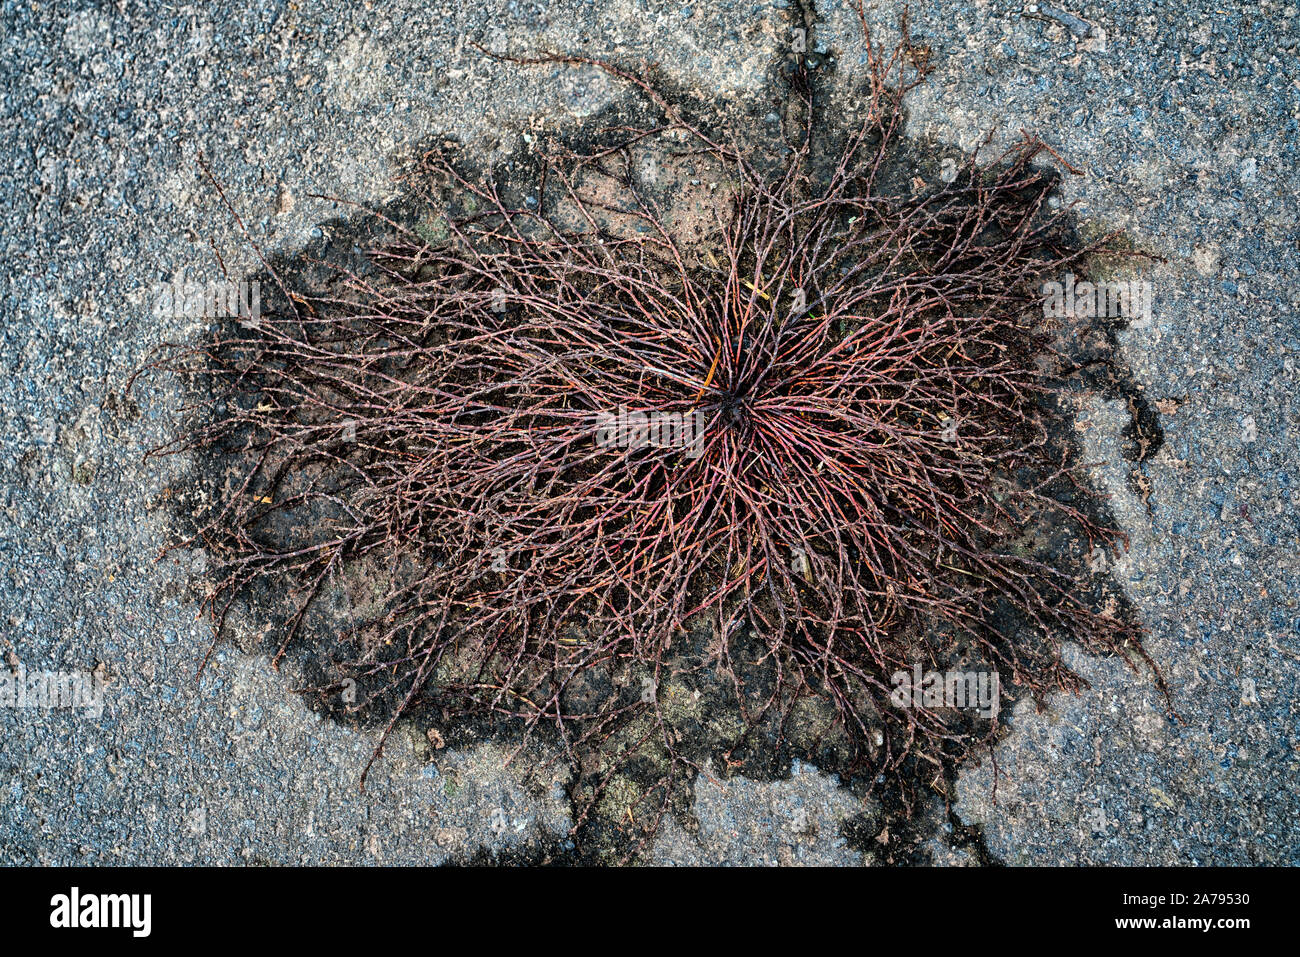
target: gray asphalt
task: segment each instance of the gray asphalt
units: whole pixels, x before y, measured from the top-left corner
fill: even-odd
[[[12,669],[98,673],[105,682],[103,713],[0,707],[0,863],[434,862],[562,845],[572,817],[560,778],[537,781],[510,740],[439,749],[415,732],[399,731],[364,795],[355,786],[376,736],[317,717],[264,657],[223,645],[201,682],[193,676],[212,636],[194,601],[205,559],[190,551],[156,564],[184,462],[142,463],[142,453],[166,436],[178,394],[156,387],[123,402],[122,383],[159,340],[195,338],[199,325],[149,315],[149,286],[180,275],[217,279],[211,242],[238,276],[256,261],[194,164],[200,150],[259,242],[274,250],[296,250],[336,211],[312,191],[377,205],[399,195],[394,176],[422,142],[453,134],[485,161],[511,152],[523,132],[577,123],[625,93],[589,70],[524,69],[483,57],[468,40],[498,51],[564,50],[653,59],[673,82],[758,103],[773,97],[771,65],[790,40],[791,10],[777,3],[551,3],[227,4],[8,5],[0,11],[0,195],[4,208],[0,357],[0,654]],[[1154,317],[1120,333],[1121,354],[1161,418],[1165,444],[1138,466],[1120,452],[1130,411],[1100,395],[1076,395],[1078,432],[1132,547],[1107,561],[1150,630],[1149,650],[1168,680],[1180,720],[1169,718],[1149,676],[1078,653],[1073,660],[1092,688],[1052,698],[1042,713],[1022,701],[993,756],[959,774],[957,820],[976,827],[988,858],[1013,863],[1300,863],[1296,703],[1300,682],[1297,366],[1300,357],[1297,6],[1284,3],[1091,3],[1063,6],[991,2],[913,4],[913,40],[930,45],[934,74],[913,96],[908,133],[957,160],[995,128],[994,148],[1029,128],[1085,172],[1063,184],[1088,229],[1120,229],[1166,261],[1145,273],[1155,288]],[[650,856],[664,862],[877,863],[888,859],[889,834],[849,843],[845,822],[873,815],[826,771],[799,764],[786,781],[700,781],[690,828],[671,822]],[[836,88],[854,83],[861,41],[847,5],[818,3],[812,42],[837,55]],[[976,859],[939,806],[919,817],[920,860],[967,865]],[[882,40],[892,35],[902,4],[868,7]]]

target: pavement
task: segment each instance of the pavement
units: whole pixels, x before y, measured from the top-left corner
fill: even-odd
[[[199,550],[155,557],[175,536],[172,504],[188,479],[185,460],[143,461],[143,453],[169,435],[180,393],[162,382],[125,397],[124,382],[161,340],[194,341],[201,324],[151,315],[150,287],[180,277],[219,279],[214,247],[233,276],[253,271],[257,258],[195,164],[201,153],[259,245],[288,254],[313,241],[340,208],[313,193],[379,206],[401,196],[400,174],[424,145],[452,135],[485,164],[510,155],[526,132],[571,128],[628,93],[591,69],[518,67],[480,53],[552,50],[653,61],[672,83],[760,107],[780,100],[774,65],[806,12],[814,55],[830,56],[832,101],[861,79],[858,19],[846,4],[565,2],[142,4],[6,4],[0,8],[0,256],[4,257],[0,360],[0,654],[11,671],[72,673],[103,689],[102,708],[0,707],[0,863],[417,863],[565,859],[573,809],[543,745],[490,736],[441,747],[413,728],[399,728],[363,793],[356,784],[379,733],[319,716],[295,691],[293,668],[277,673],[254,642],[223,643],[196,681],[212,632],[196,611],[207,561]],[[1124,447],[1132,406],[1106,394],[1074,394],[1078,437],[1132,547],[1104,559],[1149,631],[1148,650],[1169,684],[1174,718],[1146,672],[1070,650],[1087,691],[1014,706],[994,753],[956,773],[956,802],[922,806],[900,853],[880,810],[825,770],[798,761],[774,780],[710,777],[696,783],[693,816],[667,823],[648,857],[662,863],[1300,864],[1296,702],[1300,686],[1300,408],[1300,200],[1296,172],[1300,123],[1299,17],[1294,3],[1148,3],[913,3],[912,42],[931,47],[930,81],[912,94],[907,132],[935,158],[960,160],[994,130],[990,151],[1030,129],[1082,171],[1061,186],[1087,230],[1119,230],[1164,261],[1143,270],[1154,289],[1153,316],[1118,332],[1119,353],[1137,391],[1158,414],[1164,442],[1138,461]],[[882,43],[895,35],[902,4],[882,1],[866,10]]]

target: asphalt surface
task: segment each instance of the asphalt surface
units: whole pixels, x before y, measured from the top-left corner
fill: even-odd
[[[194,601],[206,565],[199,551],[154,558],[173,536],[169,505],[186,463],[141,460],[169,432],[179,394],[158,384],[124,402],[123,383],[160,340],[193,340],[201,325],[149,314],[150,286],[180,276],[217,279],[214,244],[235,276],[257,262],[194,162],[201,152],[260,245],[292,252],[339,210],[312,192],[378,205],[401,194],[395,176],[422,144],[453,135],[486,161],[509,154],[523,133],[580,122],[626,92],[591,70],[518,67],[483,56],[470,40],[502,53],[551,49],[654,60],[673,82],[759,104],[775,98],[772,63],[789,48],[794,11],[777,3],[401,3],[388,4],[18,5],[0,7],[0,200],[4,205],[0,402],[0,652],[11,670],[71,672],[104,682],[103,710],[0,707],[0,863],[438,862],[563,847],[572,814],[559,777],[539,780],[508,740],[445,749],[402,729],[362,794],[355,785],[377,736],[318,717],[264,657],[222,645],[201,681],[193,676],[212,636]],[[1297,518],[1300,206],[1297,196],[1300,20],[1294,3],[1186,3],[1049,5],[989,2],[913,4],[912,39],[930,46],[933,75],[912,97],[908,133],[957,161],[995,131],[990,151],[1031,129],[1084,172],[1062,186],[1090,230],[1119,229],[1165,262],[1149,267],[1155,314],[1119,333],[1122,358],[1159,416],[1165,442],[1141,464],[1124,457],[1121,437],[1132,411],[1107,396],[1077,394],[1079,436],[1132,546],[1097,572],[1116,575],[1150,631],[1149,650],[1168,681],[1178,718],[1168,715],[1149,675],[1078,653],[1073,660],[1092,688],[1053,698],[1042,713],[1022,701],[994,755],[959,774],[955,818],[930,807],[917,819],[919,859],[950,865],[976,862],[960,825],[974,826],[985,858],[1010,863],[1300,863],[1296,698],[1300,690],[1300,522]],[[874,813],[822,770],[798,764],[784,781],[699,781],[691,827],[669,823],[650,857],[668,863],[874,863],[888,861],[889,834],[850,843],[845,828],[874,827]],[[813,51],[833,55],[836,91],[857,80],[862,42],[849,7],[821,2],[814,8]],[[902,5],[882,2],[867,9],[882,42],[893,35]]]

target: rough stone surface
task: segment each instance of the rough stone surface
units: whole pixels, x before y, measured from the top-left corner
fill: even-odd
[[[775,103],[769,67],[791,37],[789,3],[483,3],[152,5],[127,1],[111,6],[9,4],[0,9],[0,195],[4,207],[0,361],[0,654],[12,668],[95,671],[108,680],[104,713],[0,709],[0,861],[43,863],[261,862],[434,862],[564,840],[570,814],[559,782],[526,781],[508,741],[440,751],[399,732],[363,795],[355,785],[377,735],[319,720],[263,658],[223,647],[200,682],[193,675],[211,637],[190,593],[204,557],[188,552],[155,564],[181,462],[141,462],[165,433],[177,395],[138,392],[139,418],[120,400],[125,381],[159,340],[193,338],[199,327],[149,315],[149,285],[179,275],[218,279],[213,244],[235,277],[257,262],[194,161],[201,151],[255,239],[269,251],[293,251],[340,208],[312,192],[378,205],[399,193],[394,177],[424,142],[454,134],[484,158],[508,154],[521,134],[588,118],[622,92],[590,70],[513,67],[479,53],[550,49],[652,59],[675,84]],[[1169,681],[1179,720],[1170,719],[1150,681],[1115,662],[1074,656],[1092,690],[1052,699],[1042,714],[1022,702],[992,759],[960,775],[957,816],[982,830],[990,857],[1012,863],[1300,863],[1295,703],[1300,692],[1297,362],[1300,355],[1297,10],[1292,2],[1087,2],[1063,11],[1016,2],[912,3],[912,38],[931,47],[931,81],[914,93],[909,133],[936,143],[935,176],[996,129],[989,151],[1032,129],[1083,171],[1062,189],[1090,230],[1120,229],[1166,261],[1150,266],[1156,314],[1121,333],[1122,353],[1162,420],[1165,445],[1139,466],[1122,458],[1118,438],[1129,412],[1100,396],[1080,396],[1080,431],[1133,547],[1108,560],[1151,631],[1150,651]],[[694,835],[672,822],[655,849],[660,861],[862,863],[839,829],[862,806],[828,776],[801,765],[786,782],[699,782]],[[860,67],[855,17],[845,4],[817,4],[811,48],[836,55],[841,88]],[[937,813],[922,851],[935,863],[972,863]],[[882,1],[867,11],[883,43],[891,38],[902,4]]]
[[[864,863],[862,854],[851,849],[841,832],[844,824],[864,807],[840,785],[836,775],[824,774],[804,762],[794,761],[788,781],[754,782],[738,776],[721,782],[710,774],[696,777],[693,836],[673,819],[660,831],[651,860],[658,864],[757,865],[855,865]]]

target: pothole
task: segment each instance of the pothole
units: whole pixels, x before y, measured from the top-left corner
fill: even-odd
[[[940,166],[900,134],[906,90],[922,79],[925,57],[906,43],[880,58],[877,77],[847,114],[863,118],[860,127],[820,113],[817,65],[796,56],[786,64],[787,108],[773,117],[739,114],[674,90],[663,79],[596,61],[580,62],[628,89],[627,97],[565,135],[526,137],[524,147],[491,169],[476,167],[447,142],[433,143],[410,168],[407,197],[324,225],[320,241],[243,282],[259,282],[259,312],[219,323],[211,339],[158,365],[184,374],[208,404],[171,449],[195,453],[194,482],[177,513],[215,568],[207,596],[221,638],[232,637],[273,654],[318,706],[387,735],[401,718],[433,742],[492,740],[528,752],[532,739],[564,761],[576,824],[572,857],[626,860],[692,818],[692,781],[708,774],[770,780],[788,774],[794,760],[838,774],[854,799],[875,809],[850,844],[909,834],[917,808],[950,793],[954,766],[999,734],[998,711],[1022,695],[1078,686],[1059,651],[1073,639],[1092,651],[1143,660],[1139,629],[1121,591],[1088,565],[1124,537],[1085,480],[1064,401],[1072,377],[1124,394],[1142,462],[1160,442],[1158,419],[1116,361],[1114,336],[1101,320],[1044,321],[1041,283],[1122,251],[1080,240],[1068,215],[1046,204],[1057,174],[1040,144],[1030,139],[995,163]],[[922,675],[997,677],[987,708],[921,695]],[[977,833],[954,838],[982,861]]]

